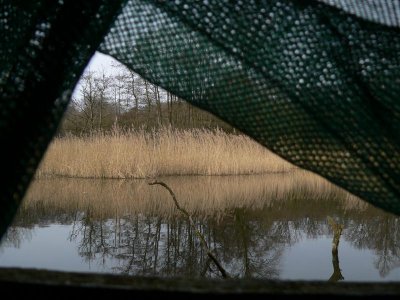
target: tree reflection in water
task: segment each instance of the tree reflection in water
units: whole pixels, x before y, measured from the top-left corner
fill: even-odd
[[[333,281],[335,282],[341,280],[345,279],[344,278],[341,272],[339,261],[338,249],[339,247],[340,237],[342,233],[344,226],[343,224],[340,224],[333,219],[332,217],[328,216],[327,221],[328,219],[328,223],[331,227],[333,232],[332,251],[332,255],[333,273],[329,279],[329,281]]]
[[[194,219],[196,228],[204,235],[210,248],[216,250],[218,260],[232,277],[279,278],[281,261],[285,249],[306,238],[317,238],[321,236],[336,236],[327,221],[327,216],[331,216],[344,226],[341,238],[350,243],[357,249],[372,249],[376,256],[375,266],[383,277],[400,265],[400,242],[399,218],[368,205],[338,189],[322,180],[304,180],[303,176],[274,174],[265,176],[242,176],[215,178],[172,178],[164,179],[172,188]],[[150,188],[142,181],[51,179],[34,182],[13,225],[2,243],[2,247],[18,246],[24,238],[29,240],[33,227],[55,224],[71,224],[69,240],[78,244],[78,253],[87,262],[111,266],[114,272],[135,275],[180,276],[195,277],[202,276],[214,278],[219,276],[187,220],[179,215],[165,190]],[[342,280],[337,249],[332,252],[333,273],[330,280]]]

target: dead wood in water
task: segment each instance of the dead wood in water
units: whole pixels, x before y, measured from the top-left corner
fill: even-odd
[[[211,251],[202,233],[197,229],[195,224],[191,216],[185,209],[180,206],[173,191],[172,190],[167,184],[161,181],[157,181],[156,180],[148,182],[149,185],[160,185],[167,189],[169,192],[175,205],[179,211],[183,213],[188,219],[191,226],[194,230],[196,234],[199,238],[204,248],[206,249],[208,257],[212,260],[220,272],[223,278],[228,278],[229,276],[225,270]]]
[[[334,236],[333,235],[332,248],[332,262],[334,271],[329,280],[334,282],[345,279],[344,278],[342,274],[339,263],[338,249],[339,245],[340,237],[344,228],[344,225],[339,223],[335,221],[332,217],[328,216],[327,219],[328,223],[332,228]]]

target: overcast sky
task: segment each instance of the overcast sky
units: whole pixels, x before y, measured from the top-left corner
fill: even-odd
[[[116,72],[115,68],[112,67],[113,64],[119,64],[119,62],[113,58],[107,55],[103,54],[99,52],[96,52],[94,56],[92,58],[85,70],[89,69],[93,71],[100,72],[104,69],[104,70],[107,74],[111,74]]]
[[[117,75],[122,70],[114,66],[123,65],[113,58],[107,55],[103,54],[97,51],[93,56],[89,63],[86,67],[84,72],[90,71],[89,70],[94,72],[101,73],[104,71],[106,75]],[[72,99],[81,99],[81,86],[79,81],[73,92]],[[165,91],[161,88],[159,88],[160,96],[162,101],[164,101],[166,96]]]
[[[119,64],[119,62],[113,58],[107,55],[101,54],[103,53],[96,52],[89,63],[85,69],[85,72],[89,70],[96,72],[102,72],[103,69],[105,73],[109,75],[114,74],[118,72],[118,70],[114,67],[111,65]],[[80,89],[80,84],[78,83],[73,93],[73,98],[75,98],[79,97]]]

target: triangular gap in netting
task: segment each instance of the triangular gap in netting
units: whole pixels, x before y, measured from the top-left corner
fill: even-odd
[[[400,38],[396,14],[387,15],[388,10],[382,9],[375,13],[358,5],[345,5],[346,1],[285,1],[246,2],[204,1],[128,1],[98,50],[114,57],[145,78],[199,107],[208,110],[239,129],[284,158],[298,166],[315,172],[369,202],[396,214],[400,213],[399,161],[400,127],[399,123],[400,109],[398,99],[399,92]],[[331,3],[334,7],[321,2]],[[377,4],[372,0],[368,4]]]

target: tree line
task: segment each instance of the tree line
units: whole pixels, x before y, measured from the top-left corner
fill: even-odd
[[[235,131],[231,126],[209,113],[194,106],[153,84],[122,65],[114,66],[118,71],[113,74],[108,74],[104,71],[86,71],[81,78],[79,85],[80,89],[72,99],[68,107],[59,130],[60,134],[70,133],[75,134],[83,134],[95,131],[106,131],[116,126],[120,128],[142,128],[150,130],[164,126],[171,126],[177,128],[218,128],[230,132]]]

